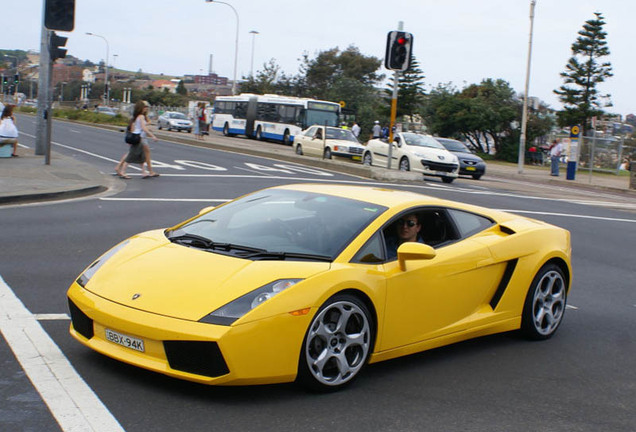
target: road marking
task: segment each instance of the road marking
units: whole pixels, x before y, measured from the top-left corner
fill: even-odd
[[[97,396],[76,371],[55,343],[0,276],[0,330],[21,366],[64,432],[76,432],[91,431],[98,432],[125,431]]]
[[[615,218],[596,216],[581,215],[571,214],[557,213],[547,212],[531,211],[512,209],[499,209],[497,210],[512,213],[518,213],[531,214],[553,216],[564,217],[577,218],[599,220],[618,222],[636,223],[636,220],[631,219]]]
[[[231,201],[231,199],[190,199],[156,198],[129,198],[107,197],[100,197],[99,200],[110,201],[143,201],[174,202],[220,202],[222,203]]]
[[[575,306],[571,305],[567,304],[569,305],[566,305],[566,309],[578,310],[579,308]]]
[[[68,314],[33,314],[34,318],[38,321],[55,320],[70,320],[70,318]]]

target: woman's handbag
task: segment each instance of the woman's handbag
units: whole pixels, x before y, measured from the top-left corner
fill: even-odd
[[[141,141],[141,136],[142,135],[133,133],[130,131],[126,131],[125,138],[125,142],[132,145],[139,144]]]

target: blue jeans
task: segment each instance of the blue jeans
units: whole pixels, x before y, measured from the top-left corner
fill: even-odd
[[[559,161],[560,157],[558,156],[551,156],[551,175],[554,176],[558,176],[559,174]]]

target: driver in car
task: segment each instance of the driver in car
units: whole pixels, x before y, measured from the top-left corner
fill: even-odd
[[[397,258],[397,250],[400,245],[405,242],[424,242],[420,236],[421,224],[416,214],[409,214],[403,216],[394,223],[394,233],[386,235],[387,257],[389,261],[393,260]]]

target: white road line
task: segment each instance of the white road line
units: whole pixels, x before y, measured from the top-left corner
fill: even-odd
[[[34,318],[39,321],[54,320],[70,320],[70,317],[66,314],[33,314]]]
[[[548,212],[530,211],[513,209],[499,209],[497,210],[512,213],[518,213],[531,214],[553,216],[563,217],[578,218],[609,221],[620,222],[636,223],[636,219],[629,219],[615,218],[595,216],[582,215],[572,214],[556,213]]]
[[[566,305],[566,309],[578,310],[579,308],[575,306],[571,305]]]
[[[125,431],[97,396],[75,370],[59,348],[0,276],[0,330],[21,366],[64,432],[112,432]]]

